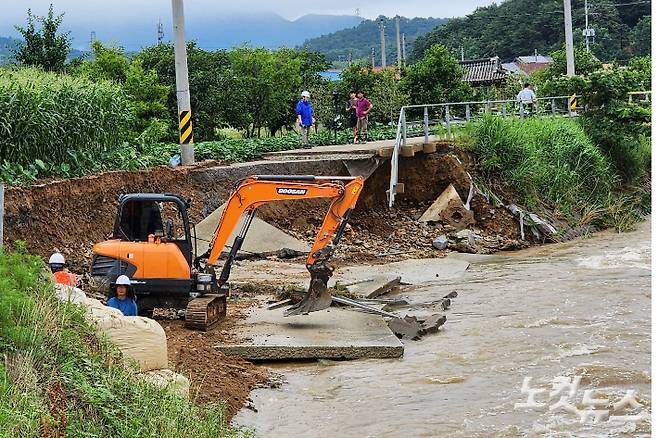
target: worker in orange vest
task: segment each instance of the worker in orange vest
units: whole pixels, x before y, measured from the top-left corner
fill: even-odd
[[[51,282],[61,284],[69,286],[76,287],[78,283],[78,279],[76,275],[68,272],[64,270],[65,258],[61,253],[55,252],[57,253],[53,253],[49,259],[49,263],[51,271]]]

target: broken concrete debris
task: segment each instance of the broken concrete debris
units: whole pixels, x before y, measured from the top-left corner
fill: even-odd
[[[446,323],[447,317],[441,314],[434,314],[423,318],[408,315],[403,318],[396,318],[388,321],[388,326],[399,338],[404,339],[418,340],[424,335],[438,332],[440,326]]]
[[[433,222],[441,222],[451,226],[456,230],[462,230],[474,223],[474,217],[473,212],[467,209],[453,185],[451,183],[427,210],[423,214],[419,220],[426,223]]]

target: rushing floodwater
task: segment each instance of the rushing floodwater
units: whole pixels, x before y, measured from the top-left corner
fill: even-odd
[[[255,390],[252,395],[258,414],[243,408],[234,422],[255,429],[259,436],[325,437],[494,436],[636,436],[650,433],[650,252],[650,221],[645,222],[637,232],[624,234],[604,233],[566,244],[546,246],[504,255],[471,257],[472,264],[462,278],[418,285],[400,294],[419,304],[433,301],[456,289],[460,295],[447,312],[448,320],[441,333],[405,343],[405,355],[400,360],[368,360],[344,362],[321,361],[317,363],[276,367],[288,380],[280,389]],[[587,409],[582,400],[587,389],[597,390],[589,396],[616,404],[630,389],[638,391],[634,397],[642,407],[627,407],[611,413],[616,416],[639,413],[645,420],[611,422],[606,418],[596,424],[591,417],[583,423],[574,409],[554,407],[561,397],[580,411]],[[570,379],[577,374],[583,376],[575,394],[570,398],[567,390],[549,400],[553,379],[562,375]],[[529,395],[521,393],[524,377],[531,377],[529,388],[547,390],[534,398],[545,405],[535,409],[515,408],[515,404],[526,403]],[[416,308],[414,314],[431,313],[432,308]],[[608,413],[610,405],[594,408]]]

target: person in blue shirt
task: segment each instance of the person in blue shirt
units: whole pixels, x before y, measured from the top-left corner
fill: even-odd
[[[120,310],[124,316],[138,316],[138,311],[133,289],[129,278],[125,275],[120,275],[111,287],[111,291],[113,292],[113,296],[108,300],[107,305]]]
[[[296,108],[297,120],[297,124],[300,126],[302,134],[302,148],[310,148],[309,143],[309,134],[311,126],[315,124],[314,112],[313,107],[310,101],[310,93],[304,90],[301,94],[301,99],[297,104]]]

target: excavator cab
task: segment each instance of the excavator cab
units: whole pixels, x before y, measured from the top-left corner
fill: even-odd
[[[189,203],[177,194],[135,193],[123,195],[119,198],[119,203],[113,232],[109,240],[94,245],[91,272],[92,283],[97,287],[107,292],[111,283],[120,275],[126,275],[131,279],[141,314],[150,315],[155,307],[164,308],[186,309],[191,299],[207,294],[218,294],[219,290],[214,273],[197,273],[193,266],[193,244],[187,210]],[[220,314],[225,311],[225,298],[224,305],[220,304],[216,312]]]

